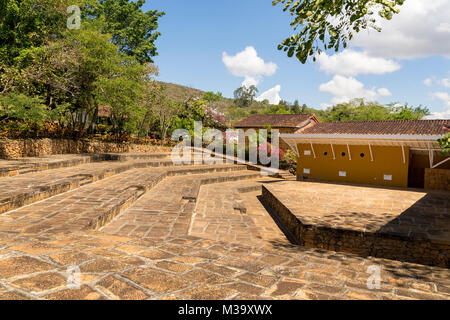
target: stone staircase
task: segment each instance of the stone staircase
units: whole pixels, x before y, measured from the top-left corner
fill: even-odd
[[[146,194],[155,194],[151,190],[160,184],[170,185],[166,192],[170,194],[175,192],[180,202],[195,202],[201,186],[207,184],[254,179],[260,176],[260,172],[247,170],[246,166],[230,164],[218,165],[174,165],[170,158],[170,154],[108,154],[72,159],[58,160],[66,167],[51,169],[42,165],[41,170],[0,178],[0,231],[27,234],[53,234],[87,229],[96,230],[104,226]],[[155,203],[149,203],[150,207],[156,208]],[[39,160],[44,163],[44,159]]]

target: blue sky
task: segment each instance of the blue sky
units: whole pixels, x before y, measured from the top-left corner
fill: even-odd
[[[310,62],[304,65],[294,58],[287,58],[284,53],[277,50],[279,42],[292,33],[289,15],[281,10],[281,6],[272,7],[271,0],[193,0],[189,1],[175,0],[148,0],[143,9],[157,9],[165,11],[166,15],[160,19],[160,31],[162,35],[157,42],[159,54],[154,60],[160,69],[159,80],[186,85],[207,91],[219,91],[228,97],[232,97],[233,91],[245,81],[257,84],[260,94],[272,89],[265,95],[277,99],[277,92],[281,98],[292,102],[297,99],[311,107],[318,108],[357,97],[362,97],[384,103],[397,102],[428,106],[437,116],[450,118],[450,25],[447,21],[450,14],[450,0],[434,0],[425,6],[423,0],[407,0],[400,14],[391,21],[381,22],[382,32],[365,32],[358,36],[347,51],[337,54],[330,52],[316,63]],[[224,51],[228,60],[224,60]]]

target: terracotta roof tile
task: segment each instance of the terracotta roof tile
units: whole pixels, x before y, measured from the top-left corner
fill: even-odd
[[[306,121],[312,118],[319,122],[315,115],[311,114],[256,114],[238,122],[233,126],[236,128],[262,128],[267,125],[269,125],[274,128],[278,127],[283,128],[296,128],[300,126]]]
[[[98,109],[98,115],[99,117],[103,117],[107,118],[111,116],[112,110],[113,109],[109,106],[99,106]]]
[[[319,123],[303,131],[304,134],[351,134],[384,135],[444,135],[446,132],[443,127],[450,125],[450,120],[390,120],[386,121],[374,121],[352,122],[337,122]]]

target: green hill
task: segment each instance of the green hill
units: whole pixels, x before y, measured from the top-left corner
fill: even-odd
[[[190,98],[193,97],[200,98],[204,96],[205,92],[201,90],[193,88],[186,86],[170,83],[162,82],[158,82],[160,83],[164,86],[168,97],[176,101],[181,102],[185,101]]]

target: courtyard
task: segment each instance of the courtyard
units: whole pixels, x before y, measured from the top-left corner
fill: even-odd
[[[169,153],[129,154],[103,156],[69,155],[35,159],[30,158],[25,162],[1,160],[2,172],[6,172],[0,180],[0,299],[326,299],[450,299],[450,270],[446,267],[407,262],[346,252],[295,244],[298,239],[264,198],[263,188],[281,191],[279,197],[291,207],[293,199],[302,199],[291,208],[303,213],[301,219],[328,227],[376,233],[382,230],[409,235],[425,229],[425,238],[448,244],[448,224],[449,214],[448,193],[429,194],[419,191],[393,190],[324,184],[305,183],[264,176],[244,165],[229,164],[173,166]],[[369,289],[371,273],[367,270],[375,266],[381,271],[378,288]]]

